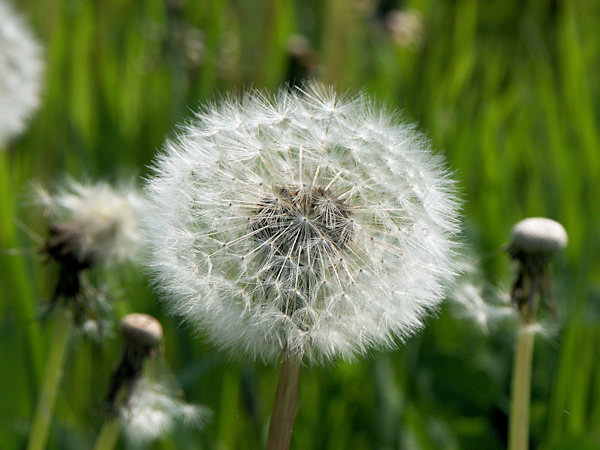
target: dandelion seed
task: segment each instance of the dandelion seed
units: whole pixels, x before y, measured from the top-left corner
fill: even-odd
[[[26,121],[39,104],[39,100],[43,70],[43,64],[41,58],[41,48],[19,15],[13,10],[12,6],[0,0],[0,147],[8,142],[19,134],[25,129]]]
[[[425,139],[410,126],[396,123],[392,116],[380,111],[364,96],[343,98],[324,88],[310,86],[303,90],[281,90],[274,99],[256,91],[206,107],[174,140],[167,143],[163,154],[157,158],[154,175],[148,182],[149,205],[145,221],[152,255],[150,264],[157,283],[172,311],[205,332],[212,342],[235,353],[274,362],[284,350],[289,357],[314,364],[363,354],[373,348],[390,348],[422,327],[426,314],[438,305],[456,272],[454,237],[459,230],[458,206],[453,183],[440,157],[433,155]]]

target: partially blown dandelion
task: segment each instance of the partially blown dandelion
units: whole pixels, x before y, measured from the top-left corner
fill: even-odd
[[[21,18],[15,12],[11,6],[4,1],[0,1],[0,146],[6,143],[24,130],[26,122],[33,110],[38,106],[43,68],[41,57],[41,48]]]
[[[86,184],[71,180],[62,190],[52,195],[42,188],[37,190],[37,199],[50,219],[50,238],[46,245],[46,253],[57,261],[71,264],[83,268],[125,260],[135,255],[141,239],[138,220],[140,201],[135,189],[115,189],[106,183]]]
[[[171,431],[178,422],[190,425],[201,425],[210,415],[210,410],[200,406],[186,403],[175,392],[162,373],[158,373],[159,378],[155,380],[145,374],[144,366],[160,356],[162,349],[163,333],[161,324],[154,318],[146,314],[134,313],[125,316],[120,323],[120,330],[125,342],[120,360],[112,375],[103,405],[107,418],[96,444],[97,450],[113,448],[118,438],[119,430],[121,426],[131,447],[144,447],[150,442]]]
[[[120,260],[133,255],[139,242],[138,223],[136,209],[139,201],[134,191],[118,192],[106,184],[87,185],[72,181],[63,190],[53,195],[41,187],[37,189],[36,200],[44,209],[49,219],[49,235],[42,250],[45,255],[59,265],[58,281],[47,307],[46,316],[51,312],[59,312],[54,329],[44,381],[30,434],[28,450],[37,450],[45,447],[54,405],[70,335],[74,324],[83,331],[97,335],[103,331],[102,315],[108,310],[104,297],[95,292],[85,280],[83,273],[94,266]]]
[[[48,258],[57,262],[60,267],[58,281],[50,303],[50,310],[56,307],[60,298],[73,302],[76,323],[86,318],[86,302],[77,301],[82,292],[81,273],[87,269],[100,265],[113,263],[134,257],[138,251],[141,239],[139,229],[139,210],[141,202],[138,195],[134,189],[116,190],[106,183],[84,184],[71,180],[64,189],[53,195],[41,187],[37,188],[36,197],[49,219],[49,236],[44,245],[43,252]]]
[[[410,126],[396,124],[391,117],[380,111],[365,97],[341,98],[330,91],[313,86],[301,91],[281,90],[274,99],[255,91],[205,108],[166,149],[156,162],[155,175],[148,182],[149,207],[146,220],[152,252],[151,267],[171,309],[192,324],[198,325],[216,345],[273,362],[284,350],[287,358],[314,363],[363,354],[373,347],[389,348],[422,326],[424,315],[438,304],[455,272],[453,238],[459,229],[457,207],[452,182],[441,158],[432,154],[425,139]]]

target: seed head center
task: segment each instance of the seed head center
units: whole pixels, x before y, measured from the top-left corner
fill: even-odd
[[[353,233],[353,223],[349,206],[341,199],[326,189],[319,187],[309,189],[292,186],[281,186],[274,190],[273,194],[262,198],[258,204],[251,222],[251,228],[255,240],[259,243],[271,247],[275,254],[291,259],[300,266],[313,265],[318,260],[326,263],[323,259],[329,253],[345,249],[351,240]]]

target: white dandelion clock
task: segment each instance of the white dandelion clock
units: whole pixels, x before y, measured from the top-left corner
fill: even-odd
[[[425,139],[410,126],[395,123],[393,118],[378,110],[365,96],[343,99],[331,91],[312,86],[305,91],[281,90],[275,98],[254,92],[204,108],[176,139],[167,143],[163,154],[157,159],[154,176],[148,182],[149,201],[146,222],[152,252],[151,265],[156,282],[171,310],[206,332],[207,337],[221,347],[268,361],[276,360],[283,350],[290,357],[312,363],[329,361],[338,357],[349,359],[372,348],[388,348],[423,326],[423,319],[440,301],[457,268],[453,259],[454,237],[459,230],[457,200],[453,192],[454,185],[440,157],[433,155]]]
[[[5,144],[24,130],[29,117],[39,104],[43,70],[42,53],[41,48],[21,18],[8,3],[0,0],[0,146]]]

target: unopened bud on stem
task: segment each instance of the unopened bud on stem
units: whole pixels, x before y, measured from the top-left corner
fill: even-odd
[[[508,248],[509,255],[519,263],[518,273],[512,291],[512,303],[520,311],[526,322],[530,322],[534,319],[537,312],[536,296],[539,294],[545,306],[553,312],[555,309],[549,294],[551,281],[547,266],[552,256],[565,248],[568,240],[567,233],[561,224],[551,219],[535,217],[525,219],[517,223],[511,231],[511,242]]]
[[[127,400],[132,387],[141,376],[144,362],[149,357],[156,353],[162,341],[163,336],[162,327],[157,319],[145,314],[136,313],[125,316],[120,323],[120,330],[125,341],[120,361],[112,375],[109,387],[104,403],[109,414],[113,414],[116,410],[120,391],[124,393]]]

